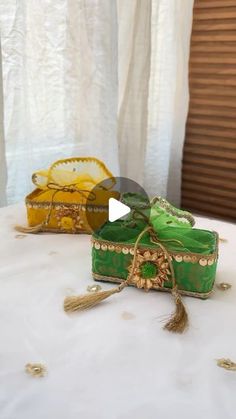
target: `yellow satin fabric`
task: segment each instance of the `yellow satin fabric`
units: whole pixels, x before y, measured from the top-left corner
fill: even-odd
[[[36,187],[40,189],[47,189],[50,183],[60,186],[74,185],[79,189],[91,190],[99,183],[106,179],[114,179],[112,174],[106,167],[104,163],[97,159],[92,157],[84,157],[82,158],[71,158],[58,161],[52,164],[50,168],[46,170],[42,170],[35,172],[32,176],[32,180]]]

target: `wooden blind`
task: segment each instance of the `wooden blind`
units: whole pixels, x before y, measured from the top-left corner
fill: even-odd
[[[195,0],[190,58],[190,102],[184,150],[182,178],[182,206],[187,209],[206,214],[236,220],[236,0]]]

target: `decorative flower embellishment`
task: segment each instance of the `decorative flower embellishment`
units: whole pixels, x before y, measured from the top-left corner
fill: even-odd
[[[164,253],[159,253],[150,251],[146,251],[142,254],[138,249],[137,254],[136,265],[134,269],[133,276],[131,279],[131,283],[135,284],[139,288],[143,288],[147,291],[155,286],[163,287],[165,281],[169,281],[168,275],[171,274],[169,270],[169,265]],[[132,265],[127,268],[130,274],[132,270]]]
[[[76,232],[76,230],[81,229],[83,226],[83,222],[80,217],[78,211],[77,211],[73,209],[62,208],[57,211],[56,216],[58,220],[58,225],[62,230],[67,231],[71,231]]]
[[[70,217],[62,217],[60,221],[60,227],[61,225],[62,229],[69,230],[73,230],[74,226],[74,220]]]

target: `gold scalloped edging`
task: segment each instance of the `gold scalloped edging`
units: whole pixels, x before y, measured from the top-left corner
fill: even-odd
[[[113,283],[121,283],[125,280],[117,277],[113,277],[96,274],[97,273],[92,272],[93,279],[96,281],[110,282]],[[210,296],[213,290],[212,290],[207,293],[203,293],[187,291],[178,288],[179,293],[182,295],[193,297],[197,298],[206,299]],[[171,288],[154,286],[151,289],[158,291],[160,291],[171,292]],[[130,285],[135,287],[135,285],[134,284],[130,284]]]
[[[194,263],[192,264],[198,263],[202,266],[211,266],[217,262],[218,256],[218,252],[215,252],[209,255],[204,255],[204,258],[201,254],[193,253],[187,254],[184,252],[170,252],[170,255],[173,260],[179,263],[181,262],[190,263]],[[92,245],[96,250],[109,251],[119,253],[123,253],[124,255],[129,254],[134,255],[134,247],[132,244],[128,244],[124,245],[123,243],[118,244],[114,242],[104,241],[106,240],[100,240],[92,238]],[[148,250],[153,249],[153,247],[138,246],[143,250]],[[163,250],[157,248],[156,251],[157,253],[161,253]]]
[[[51,171],[60,164],[66,164],[71,162],[75,162],[79,161],[84,162],[90,162],[94,163],[98,166],[103,169],[106,174],[107,178],[115,178],[102,161],[94,157],[89,156],[91,157],[89,157],[72,157],[70,158],[57,160],[57,161],[53,163],[49,169]]]
[[[37,178],[40,177],[45,177],[50,184],[50,179],[55,169],[56,171],[58,167],[63,166],[64,169],[68,164],[74,163],[82,165],[81,164],[85,163],[91,163],[96,166],[103,172],[103,177],[102,175],[103,180],[108,178],[115,179],[104,163],[98,159],[94,157],[70,157],[72,158],[61,159],[56,161],[47,169],[38,171],[33,173],[32,178],[33,183],[37,186],[37,188],[41,189],[42,184],[41,187],[37,182]],[[43,185],[43,190],[46,185],[47,187],[46,181]],[[101,180],[101,173],[99,177]],[[98,178],[96,183],[98,183]]]

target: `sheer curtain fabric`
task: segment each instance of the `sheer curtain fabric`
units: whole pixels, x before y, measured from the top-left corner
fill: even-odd
[[[189,42],[191,33],[193,0],[78,0],[60,0],[56,2],[49,0],[9,0],[0,4],[0,20],[3,64],[4,120],[5,140],[2,133],[0,139],[1,163],[1,204],[17,202],[32,190],[31,175],[34,170],[44,168],[57,159],[72,156],[92,155],[103,160],[115,175],[127,176],[141,183],[150,195],[161,194],[170,198],[177,203],[180,196],[180,174],[182,150],[188,101],[188,70]],[[5,188],[6,172],[9,177]]]

